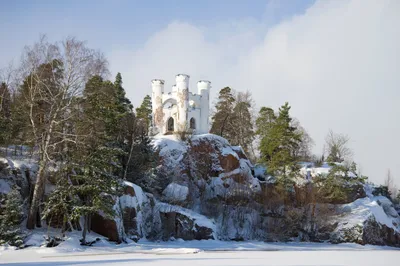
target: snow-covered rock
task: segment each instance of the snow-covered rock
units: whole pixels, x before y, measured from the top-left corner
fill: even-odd
[[[170,183],[165,189],[163,192],[163,196],[165,201],[169,202],[178,203],[183,202],[186,200],[187,200],[189,194],[189,190],[187,186],[180,185],[176,183]]]
[[[0,197],[8,193],[14,186],[19,186],[21,194],[24,199],[29,197],[31,183],[32,183],[36,175],[37,169],[37,165],[30,159],[26,159],[20,158],[16,159],[6,158],[0,158]]]
[[[179,141],[175,136],[157,136],[153,142],[155,149],[159,152],[160,158],[159,168],[164,175],[171,180],[163,192],[163,200],[171,204],[176,204],[216,220],[218,231],[218,238],[229,239],[251,239],[256,236],[254,226],[258,225],[259,218],[252,218],[247,221],[242,217],[258,217],[254,204],[255,198],[262,192],[259,180],[253,176],[253,166],[246,156],[242,148],[230,145],[227,140],[219,136],[211,134],[193,135],[188,142]]]
[[[163,239],[168,240],[172,238],[178,239],[189,240],[199,240],[216,239],[216,227],[214,223],[208,218],[193,211],[182,207],[159,202],[156,204],[156,208],[160,213],[162,224]]]
[[[115,202],[114,208],[116,215],[113,220],[103,217],[100,213],[92,218],[92,230],[95,232],[107,237],[112,241],[120,242],[128,238],[135,240],[142,238],[151,238],[153,233],[160,229],[156,226],[160,224],[159,216],[154,207],[154,200],[151,195],[148,195],[143,192],[142,188],[130,182],[123,182],[124,190],[124,194],[116,199]]]
[[[361,244],[372,244],[381,245],[400,246],[400,218],[395,209],[391,201],[385,197],[381,196],[377,196],[375,197],[366,197],[345,205],[339,206],[340,215],[337,219],[338,224],[331,236],[331,242],[336,243],[349,242],[353,242]]]

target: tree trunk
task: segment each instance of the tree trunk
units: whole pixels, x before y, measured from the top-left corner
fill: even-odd
[[[45,177],[44,172],[46,164],[46,163],[42,158],[42,163],[41,161],[39,165],[39,169],[37,174],[35,186],[31,204],[28,214],[27,223],[27,229],[34,229],[37,220],[37,216],[39,209],[39,205],[44,191],[45,181]]]
[[[84,215],[84,222],[82,236],[81,245],[85,245],[86,243],[86,238],[88,227],[88,215]]]

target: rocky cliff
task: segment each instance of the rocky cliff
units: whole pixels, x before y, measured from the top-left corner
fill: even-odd
[[[157,172],[164,181],[159,190],[145,189],[130,182],[123,182],[123,195],[115,198],[116,218],[109,220],[99,214],[92,217],[92,230],[107,237],[112,241],[118,242],[130,239],[168,240],[177,239],[192,240],[209,239],[232,240],[299,241],[328,241],[334,243],[351,242],[366,244],[400,246],[400,218],[391,201],[385,197],[373,195],[371,186],[359,183],[353,183],[348,190],[349,196],[346,203],[312,200],[307,200],[310,182],[298,182],[289,199],[282,199],[274,183],[254,177],[253,166],[240,147],[231,146],[225,139],[211,134],[192,136],[189,141],[183,142],[179,141],[173,136],[158,137],[153,140],[154,147],[159,156]],[[0,193],[7,193],[12,185],[19,185],[26,198],[29,196],[29,177],[34,175],[34,165],[15,164],[10,160],[2,159],[0,163]]]

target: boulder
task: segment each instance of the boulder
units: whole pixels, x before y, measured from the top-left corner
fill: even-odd
[[[216,231],[214,223],[204,216],[187,209],[175,205],[171,205],[164,203],[157,203],[156,208],[159,210],[161,219],[162,237],[163,240],[168,240],[172,238],[179,238],[185,240],[202,240],[215,239],[215,231]]]
[[[384,245],[400,247],[400,218],[397,214],[391,201],[385,197],[381,196],[376,196],[359,199],[349,204],[345,204],[339,207],[339,216],[332,218],[338,221],[336,229],[332,232],[330,242],[337,243],[351,242],[361,244]]]
[[[106,218],[99,214],[96,214],[92,216],[91,223],[91,230],[101,235],[106,237],[111,241],[117,242],[121,242],[121,237],[119,232],[117,223],[115,219],[110,219]]]
[[[189,189],[187,186],[178,184],[174,182],[168,185],[164,190],[162,194],[163,194],[163,200],[169,203],[174,204],[178,204],[180,205],[185,203],[188,198],[189,194]]]

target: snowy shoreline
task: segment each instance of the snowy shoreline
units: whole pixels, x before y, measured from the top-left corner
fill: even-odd
[[[75,243],[76,250],[71,250],[72,245],[61,245],[54,248],[32,247],[20,250],[0,250],[0,264],[19,266],[30,265],[38,266],[49,265],[55,266],[78,265],[161,265],[166,266],[171,265],[175,266],[184,265],[213,265],[217,266],[228,265],[247,265],[251,266],[266,265],[300,265],[316,265],[371,266],[379,265],[396,266],[400,258],[400,250],[392,247],[351,244],[298,243],[233,242],[227,242],[211,240],[189,241],[153,242],[146,241],[135,243],[117,245],[100,241],[101,246],[86,247],[84,248]]]

